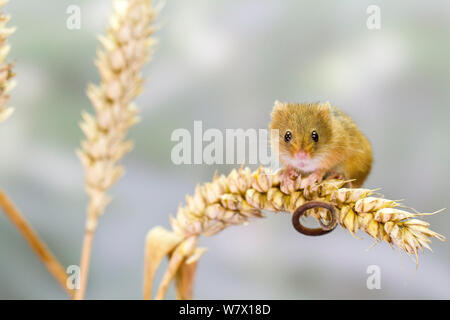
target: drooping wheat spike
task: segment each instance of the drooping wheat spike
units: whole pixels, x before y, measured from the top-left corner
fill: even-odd
[[[7,27],[7,24],[10,20],[10,16],[2,13],[4,12],[0,12],[0,122],[4,121],[4,120],[10,116],[13,111],[13,108],[7,106],[10,96],[10,91],[15,87],[15,81],[11,79],[14,77],[14,73],[12,71],[12,64],[7,62],[6,58],[10,50],[10,46],[7,41],[9,36],[15,31],[15,27]],[[7,0],[0,0],[0,9],[9,1]]]
[[[300,188],[302,177],[282,183],[283,168],[274,173],[261,168],[252,173],[249,168],[234,170],[227,176],[216,176],[212,182],[197,187],[193,196],[186,196],[187,205],[179,208],[176,218],[171,217],[171,224],[175,232],[186,236],[195,235],[212,235],[231,225],[241,224],[253,217],[262,217],[262,210],[293,213],[298,207],[309,201],[321,201],[333,203],[338,211],[338,220],[341,226],[347,229],[354,235],[360,228],[376,240],[384,241],[396,246],[407,253],[416,255],[418,251],[424,247],[429,249],[430,238],[436,238],[443,241],[445,237],[429,229],[429,224],[416,218],[428,214],[412,213],[399,209],[402,205],[395,201],[372,196],[375,190],[359,188],[342,188],[347,181],[334,179],[325,180],[319,184],[310,185],[305,188]],[[309,212],[313,217],[327,221],[330,217],[327,210],[316,210]]]
[[[169,255],[179,254],[171,266],[179,267],[179,270],[168,270],[160,285],[156,294],[157,299],[163,299],[169,283],[173,278],[183,276],[182,270],[197,260],[204,250],[196,248],[195,241],[200,235],[211,236],[232,225],[245,224],[249,219],[263,217],[262,210],[293,213],[299,207],[310,201],[318,201],[330,203],[336,208],[338,223],[354,235],[360,228],[377,241],[384,241],[417,258],[419,250],[423,251],[424,247],[431,250],[429,245],[433,237],[445,242],[445,237],[429,229],[429,223],[416,218],[428,214],[424,213],[412,213],[399,209],[403,206],[399,202],[373,196],[376,190],[360,188],[343,188],[347,181],[335,179],[327,179],[320,183],[304,186],[305,177],[300,176],[294,180],[282,180],[284,168],[272,173],[269,169],[260,168],[253,172],[247,167],[232,171],[229,175],[214,176],[213,181],[197,186],[193,196],[186,196],[186,205],[179,207],[175,217],[169,217],[174,235],[170,236],[169,232],[160,232],[158,236],[150,231],[146,246],[163,252],[162,248],[170,248],[170,252],[165,249]],[[328,223],[332,218],[328,210],[315,208],[306,212],[310,216]],[[155,259],[148,263],[150,272],[144,278],[146,283],[152,283],[155,269],[160,260]],[[178,243],[163,247],[162,244],[178,236]],[[147,285],[144,289],[144,298],[150,298],[150,289]],[[192,286],[193,275],[183,277]],[[179,251],[181,245],[187,246],[190,250]],[[177,285],[177,290],[183,292],[183,288]]]
[[[93,234],[97,226],[98,218],[104,211],[110,199],[106,192],[109,187],[123,174],[123,168],[118,162],[124,155],[132,149],[132,142],[126,140],[127,130],[138,121],[137,110],[132,101],[142,90],[143,79],[140,73],[145,63],[150,59],[155,41],[151,36],[154,31],[153,23],[156,13],[153,8],[150,0],[114,1],[114,12],[110,20],[110,25],[105,36],[99,37],[103,48],[97,52],[96,65],[100,73],[101,81],[99,85],[89,85],[87,92],[88,96],[95,109],[95,116],[83,112],[81,128],[87,139],[81,143],[81,150],[76,151],[85,169],[86,181],[86,190],[90,199],[87,209],[86,232],[81,261],[81,288],[77,293],[77,298],[83,298],[86,284],[88,267]]]

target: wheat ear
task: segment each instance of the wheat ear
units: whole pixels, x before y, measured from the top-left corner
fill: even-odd
[[[187,205],[179,207],[176,217],[170,217],[174,235],[179,236],[179,244],[169,252],[170,259],[169,268],[162,280],[156,295],[157,299],[163,299],[171,279],[183,277],[185,283],[193,282],[193,274],[184,275],[182,267],[196,262],[205,249],[196,248],[196,240],[200,235],[211,236],[232,225],[239,225],[248,222],[250,218],[263,218],[262,210],[293,213],[306,203],[313,201],[329,203],[335,207],[339,224],[353,235],[360,229],[364,231],[377,241],[384,241],[417,258],[419,250],[430,249],[431,237],[445,242],[445,237],[429,229],[429,223],[416,218],[428,214],[424,213],[412,213],[399,209],[402,205],[396,201],[373,196],[376,190],[360,188],[343,188],[347,181],[335,179],[328,179],[318,184],[304,185],[305,178],[300,176],[294,180],[283,180],[284,168],[275,172],[262,168],[252,172],[248,167],[233,171],[227,176],[215,176],[212,182],[197,186],[193,196],[186,196]],[[332,220],[329,211],[322,209],[314,209],[306,212],[320,221],[328,222]],[[145,245],[157,248],[154,242],[162,243],[167,242],[169,231]],[[177,283],[177,292],[190,294]],[[146,279],[147,283],[152,283],[153,279]],[[149,292],[145,292],[144,297],[149,297]],[[191,283],[186,290],[191,290]],[[146,264],[158,263],[151,261]],[[154,264],[151,269],[157,269]],[[153,277],[154,273],[147,276]]]
[[[8,54],[10,50],[10,46],[7,41],[8,37],[15,31],[15,27],[8,27],[6,26],[10,19],[10,16],[2,13],[4,12],[0,12],[0,122],[5,120],[13,113],[13,108],[7,106],[10,96],[10,91],[15,87],[15,81],[11,79],[14,77],[14,73],[12,71],[12,64],[5,61]],[[0,9],[9,1],[7,0],[0,0]]]
[[[54,256],[32,228],[25,218],[8,197],[3,190],[0,190],[0,206],[6,215],[17,228],[37,255],[42,261],[49,271],[66,291],[72,297],[73,291],[66,286],[67,275],[64,268]],[[7,16],[0,12],[0,122],[5,120],[13,113],[13,108],[7,106],[10,96],[10,92],[15,85],[15,81],[11,80],[14,75],[12,71],[12,64],[5,61],[10,50],[10,46],[7,42],[7,38],[15,31],[15,28],[6,26],[10,19],[10,16]],[[6,0],[0,0],[0,9],[9,1]]]
[[[76,294],[76,299],[84,299],[93,239],[99,216],[103,213],[110,199],[105,191],[123,174],[124,168],[117,163],[124,155],[132,149],[132,141],[126,141],[126,135],[129,128],[138,122],[137,111],[132,101],[142,90],[143,79],[140,74],[142,67],[150,58],[155,41],[151,36],[155,30],[152,26],[155,16],[155,11],[152,7],[150,0],[114,1],[114,12],[110,20],[110,25],[105,36],[99,37],[103,48],[98,51],[96,63],[101,79],[100,85],[89,85],[87,94],[95,110],[95,116],[86,113],[82,113],[83,121],[80,126],[86,137],[77,153],[85,169],[86,183],[86,191],[90,199],[87,209],[87,217],[80,265],[81,271],[81,279],[80,288]]]

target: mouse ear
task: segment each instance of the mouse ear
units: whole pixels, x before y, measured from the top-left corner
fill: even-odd
[[[331,109],[331,105],[329,101],[325,101],[327,102],[320,103],[319,106],[327,109]]]
[[[277,100],[274,102],[273,112],[274,111],[275,111],[283,107],[284,105],[283,103]]]

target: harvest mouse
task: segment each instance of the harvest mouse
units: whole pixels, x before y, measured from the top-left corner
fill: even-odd
[[[371,146],[368,140],[348,115],[336,107],[331,106],[329,102],[321,103],[283,103],[276,101],[271,116],[270,129],[277,129],[279,134],[271,143],[279,143],[279,159],[287,170],[283,179],[293,179],[300,173],[310,173],[304,184],[319,182],[327,175],[347,179],[356,179],[350,183],[352,187],[360,187],[370,172],[373,160]]]

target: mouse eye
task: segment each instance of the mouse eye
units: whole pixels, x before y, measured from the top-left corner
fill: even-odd
[[[319,138],[319,137],[318,133],[314,130],[311,135],[312,139],[316,142],[318,142]]]
[[[289,142],[292,138],[292,132],[290,131],[286,131],[284,138],[285,142]]]

